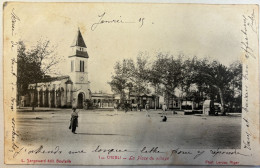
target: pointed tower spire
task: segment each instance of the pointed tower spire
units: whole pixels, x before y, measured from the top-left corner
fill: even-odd
[[[71,46],[72,47],[77,46],[87,48],[86,44],[85,43],[79,28],[78,26],[78,31],[74,40]]]
[[[78,29],[78,30],[75,38],[71,46],[72,50],[71,55],[68,57],[78,57],[89,58],[89,56],[87,52],[87,47],[85,43],[82,35],[79,28]]]

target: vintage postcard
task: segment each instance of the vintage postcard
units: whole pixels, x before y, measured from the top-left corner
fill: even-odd
[[[4,164],[85,165],[255,165],[260,165],[259,113],[259,6],[252,4],[210,4],[134,3],[47,2],[4,2],[3,7],[3,47],[4,137]]]

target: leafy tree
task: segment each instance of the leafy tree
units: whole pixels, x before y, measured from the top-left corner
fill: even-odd
[[[128,91],[128,96],[130,99],[130,94],[135,94],[138,99],[140,95],[143,94],[149,93],[148,82],[148,61],[140,55],[137,58],[136,64],[132,59],[125,59],[121,62],[117,62],[114,67],[114,71],[115,71],[111,81],[109,83],[113,92],[120,95],[121,102],[123,102],[127,99],[126,91]]]
[[[117,62],[116,63],[114,67],[115,74],[112,77],[112,78],[111,82],[108,82],[111,87],[111,90],[115,93],[120,95],[121,102],[124,102],[126,98],[126,95],[125,90],[130,86],[129,82],[129,78],[131,73],[129,71],[129,66],[132,66],[132,60],[123,60],[123,63]]]
[[[229,90],[229,94],[225,96],[226,101],[229,102],[230,109],[235,110],[233,109],[235,105],[236,110],[240,110],[241,112],[242,96],[242,63],[239,61],[235,61],[229,66],[229,70],[232,74],[233,78],[230,84]]]
[[[222,106],[221,111],[224,116],[226,112],[224,108],[226,104],[225,93],[226,95],[229,91],[231,82],[234,80],[234,74],[227,67],[215,60],[213,61],[209,61],[208,59],[204,59],[200,60],[198,59],[194,61],[193,78],[193,82],[197,84],[198,85],[204,84],[204,92],[206,92],[210,97],[210,98],[214,100],[214,99],[217,94],[219,98]]]
[[[17,85],[18,95],[26,95],[24,94],[28,93],[28,86],[30,83],[34,83],[42,79],[44,74],[41,69],[39,62],[35,59],[33,54],[31,52],[27,51],[23,41],[19,41],[18,49],[17,62]]]
[[[18,49],[17,62],[17,80],[18,96],[21,95],[28,93],[28,85],[31,84],[35,84],[37,87],[37,83],[44,81],[45,78],[50,78],[49,74],[51,74],[55,73],[55,65],[56,65],[63,59],[60,57],[56,57],[55,48],[54,46],[50,46],[50,42],[49,40],[45,40],[39,39],[41,40],[37,41],[36,45],[28,48],[27,49],[23,41],[19,41],[17,51]],[[34,99],[32,105],[33,111],[35,104]],[[35,93],[36,91],[36,87],[34,91]],[[16,99],[19,100],[19,97]]]
[[[181,55],[176,58],[167,54],[165,54],[159,53],[155,61],[152,65],[152,67],[150,73],[150,77],[149,79],[151,83],[155,86],[160,86],[157,88],[161,88],[165,94],[166,97],[168,98],[172,97],[176,97],[175,93],[175,89],[180,86],[182,81],[183,81],[184,77],[183,69],[184,69],[183,59]]]
[[[132,65],[130,70],[131,74],[130,78],[129,78],[132,85],[131,91],[137,95],[138,99],[141,94],[149,94],[150,92],[150,90],[148,86],[148,82],[149,68],[148,61],[146,57],[143,57],[141,54],[137,57],[136,64]]]
[[[193,57],[192,59],[186,58],[182,55],[175,57],[168,54],[159,53],[154,61],[150,64],[147,59],[141,53],[137,58],[136,64],[133,60],[125,60],[121,63],[117,62],[115,66],[115,75],[112,76],[112,80],[110,83],[112,89],[115,93],[119,93],[125,97],[125,89],[132,93],[137,93],[137,97],[143,93],[150,93],[148,83],[153,87],[157,95],[161,95],[165,92],[165,98],[177,97],[175,94],[176,89],[180,89],[184,98],[193,100],[197,103],[199,103],[207,98],[221,102],[222,107],[221,112],[225,115],[226,112],[224,107],[228,105],[231,107],[235,106],[237,107],[241,107],[242,74],[242,64],[239,62],[235,62],[228,67],[215,60],[211,62],[208,58],[200,59]]]
[[[158,56],[156,61],[153,62],[151,66],[148,70],[147,80],[148,80],[150,84],[154,89],[155,94],[156,96],[156,100],[158,96],[159,95],[163,96],[162,81],[162,77],[161,79],[162,74],[161,70],[163,65],[161,61],[158,60],[159,59]],[[156,106],[155,104],[155,108],[156,110]],[[157,100],[154,101],[157,102]]]

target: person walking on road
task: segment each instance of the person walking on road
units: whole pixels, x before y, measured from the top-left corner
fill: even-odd
[[[167,107],[165,102],[162,107],[163,113],[162,111],[162,116],[160,117],[166,116],[167,111],[166,113],[167,110]]]
[[[70,125],[69,129],[72,129],[72,133],[77,134],[75,131],[76,131],[76,127],[78,127],[78,111],[77,113],[76,108],[71,109],[73,110],[72,114],[71,115]]]

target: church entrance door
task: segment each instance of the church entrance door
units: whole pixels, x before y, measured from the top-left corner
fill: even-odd
[[[85,93],[79,93],[78,96],[78,108],[81,109],[83,108],[84,94]]]

